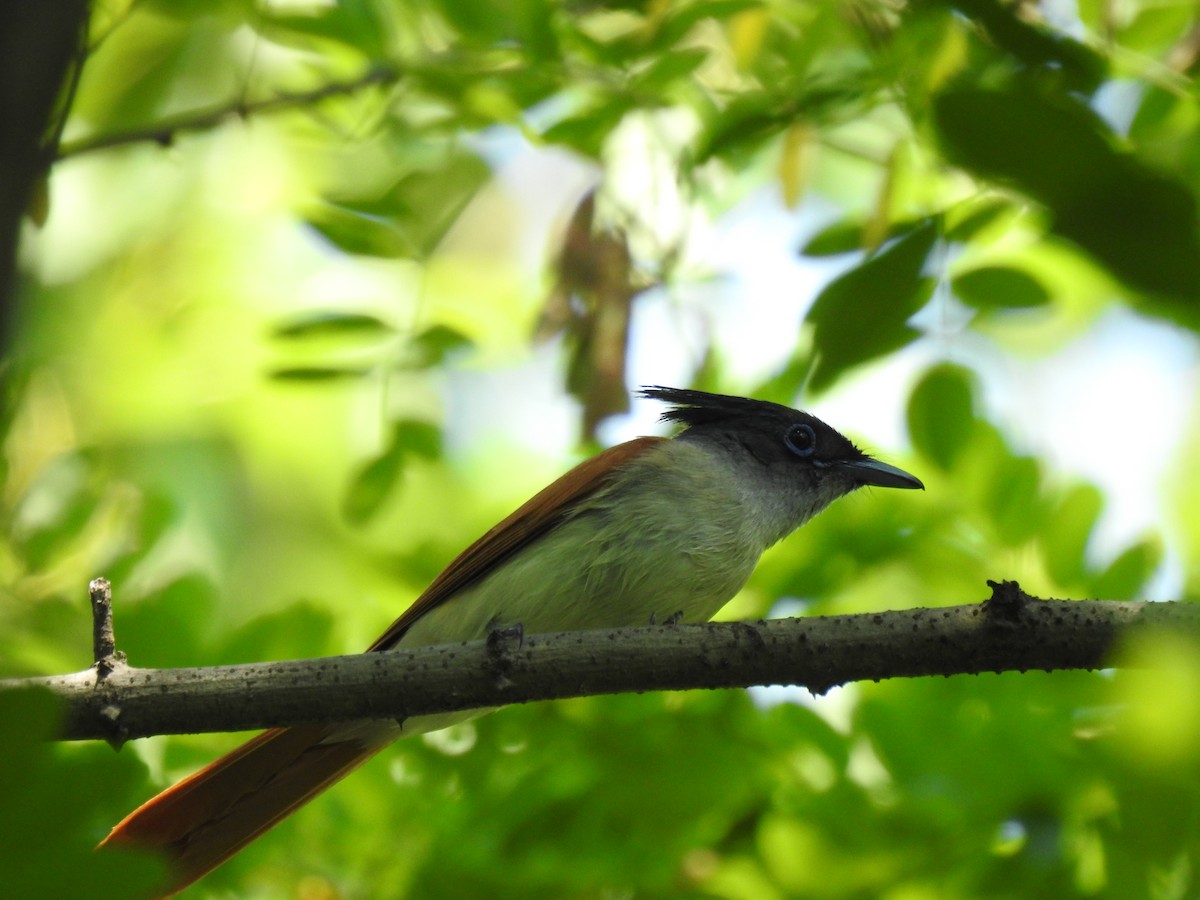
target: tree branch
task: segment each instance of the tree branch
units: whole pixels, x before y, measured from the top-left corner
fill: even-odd
[[[350,94],[370,86],[394,83],[401,75],[394,67],[379,64],[358,78],[349,81],[332,83],[306,92],[283,92],[263,100],[224,104],[163,117],[150,127],[90,136],[62,144],[57,155],[59,160],[100,150],[133,143],[153,142],[166,146],[174,142],[179,133],[211,129],[231,118],[246,118],[253,115],[312,105],[331,97]]]
[[[70,675],[0,681],[0,692],[47,688],[65,702],[61,739],[104,739],[113,742],[159,734],[227,731],[366,718],[395,718],[532,701],[611,693],[781,684],[800,685],[817,692],[854,680],[986,672],[1099,668],[1109,664],[1114,645],[1135,629],[1150,627],[1200,635],[1200,605],[1181,603],[1040,600],[1026,596],[1015,583],[992,584],[994,595],[982,604],[800,619],[649,627],[520,637],[497,635],[486,641],[318,659],[219,667],[158,670],[132,668],[118,658],[107,675],[98,677],[96,668]]]

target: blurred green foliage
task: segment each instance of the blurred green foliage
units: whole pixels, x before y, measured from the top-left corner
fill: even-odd
[[[542,0],[348,0],[330,4],[108,0],[95,3],[88,60],[71,103],[44,229],[27,231],[17,333],[5,364],[1,676],[73,671],[88,662],[87,581],[103,573],[115,582],[117,643],[137,666],[199,665],[346,652],[365,646],[454,554],[568,464],[501,435],[473,433],[474,450],[451,453],[438,392],[451,377],[479,376],[527,357],[555,248],[529,211],[545,184],[504,180],[514,145],[567,155],[599,181],[598,226],[623,233],[644,283],[672,290],[716,276],[662,223],[647,168],[673,187],[688,222],[722,218],[755,192],[820,199],[829,220],[802,245],[805,256],[844,265],[813,302],[790,360],[762,384],[732,385],[721,333],[700,338],[698,384],[790,402],[840,388],[865,368],[932,342],[936,357],[910,384],[905,413],[913,460],[929,491],[917,499],[882,492],[841,502],[769,555],[725,618],[799,609],[814,614],[976,601],[986,578],[1016,578],[1034,594],[1136,599],[1161,569],[1165,538],[1155,532],[1105,554],[1094,539],[1107,500],[1098,487],[1064,479],[1026,449],[986,399],[972,347],[1026,357],[1063,344],[1116,305],[1196,331],[1200,281],[1196,10],[1191,2],[1078,3],[1069,22],[1040,19],[1038,7],[981,0],[900,4],[705,0],[596,4]],[[388,751],[191,890],[192,897],[694,897],[729,898],[1194,897],[1200,890],[1200,650],[1163,635],[1127,651],[1161,669],[952,678],[850,686],[824,701],[747,692],[600,698],[516,708]],[[139,895],[154,872],[145,860],[93,856],[87,849],[140,800],[233,744],[233,735],[151,740],[125,750],[44,744],[54,710],[33,694],[0,709],[0,892],[7,896]],[[1188,553],[1200,539],[1190,467],[1181,464],[1174,499],[1188,592],[1198,577]],[[1136,441],[1116,409],[1095,440]]]

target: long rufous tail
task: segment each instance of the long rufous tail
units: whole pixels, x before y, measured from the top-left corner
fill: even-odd
[[[208,873],[303,804],[365,762],[390,741],[328,740],[330,729],[321,725],[268,730],[141,805],[113,828],[100,847],[118,845],[161,852],[171,865],[172,878],[164,888],[164,895],[177,892]]]

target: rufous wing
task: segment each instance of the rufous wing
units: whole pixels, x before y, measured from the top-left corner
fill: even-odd
[[[368,652],[391,649],[418,618],[448,600],[461,590],[486,575],[505,560],[555,526],[574,505],[607,484],[616,470],[668,439],[647,435],[614,446],[582,462],[538,493],[467,548],[446,567],[407,610],[368,648]]]

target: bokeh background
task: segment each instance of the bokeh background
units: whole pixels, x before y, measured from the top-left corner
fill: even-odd
[[[0,675],[74,672],[90,662],[89,578],[113,579],[118,645],[136,666],[193,666],[347,653],[365,647],[460,549],[574,462],[604,445],[660,429],[653,403],[628,400],[639,384],[694,386],[804,406],[926,482],[926,493],[863,492],[841,502],[773,551],[721,618],[837,613],[980,601],[990,577],[1061,598],[1191,600],[1197,584],[1197,330],[1200,326],[1200,111],[1195,103],[1200,24],[1193,2],[807,2],[803,0],[192,2],[94,2],[78,68],[63,88],[50,165],[24,217],[4,367]],[[727,898],[1196,897],[1200,892],[1200,650],[1182,636],[1160,635],[1122,653],[1158,668],[889,681],[838,688],[821,697],[786,689],[596,698],[522,707],[396,746],[188,892],[191,897],[688,897]],[[148,861],[95,855],[89,849],[132,807],[245,736],[158,738],[123,747],[45,744],[55,713],[40,697],[7,698],[0,738],[0,883],[8,896],[142,895],[155,875]]]

